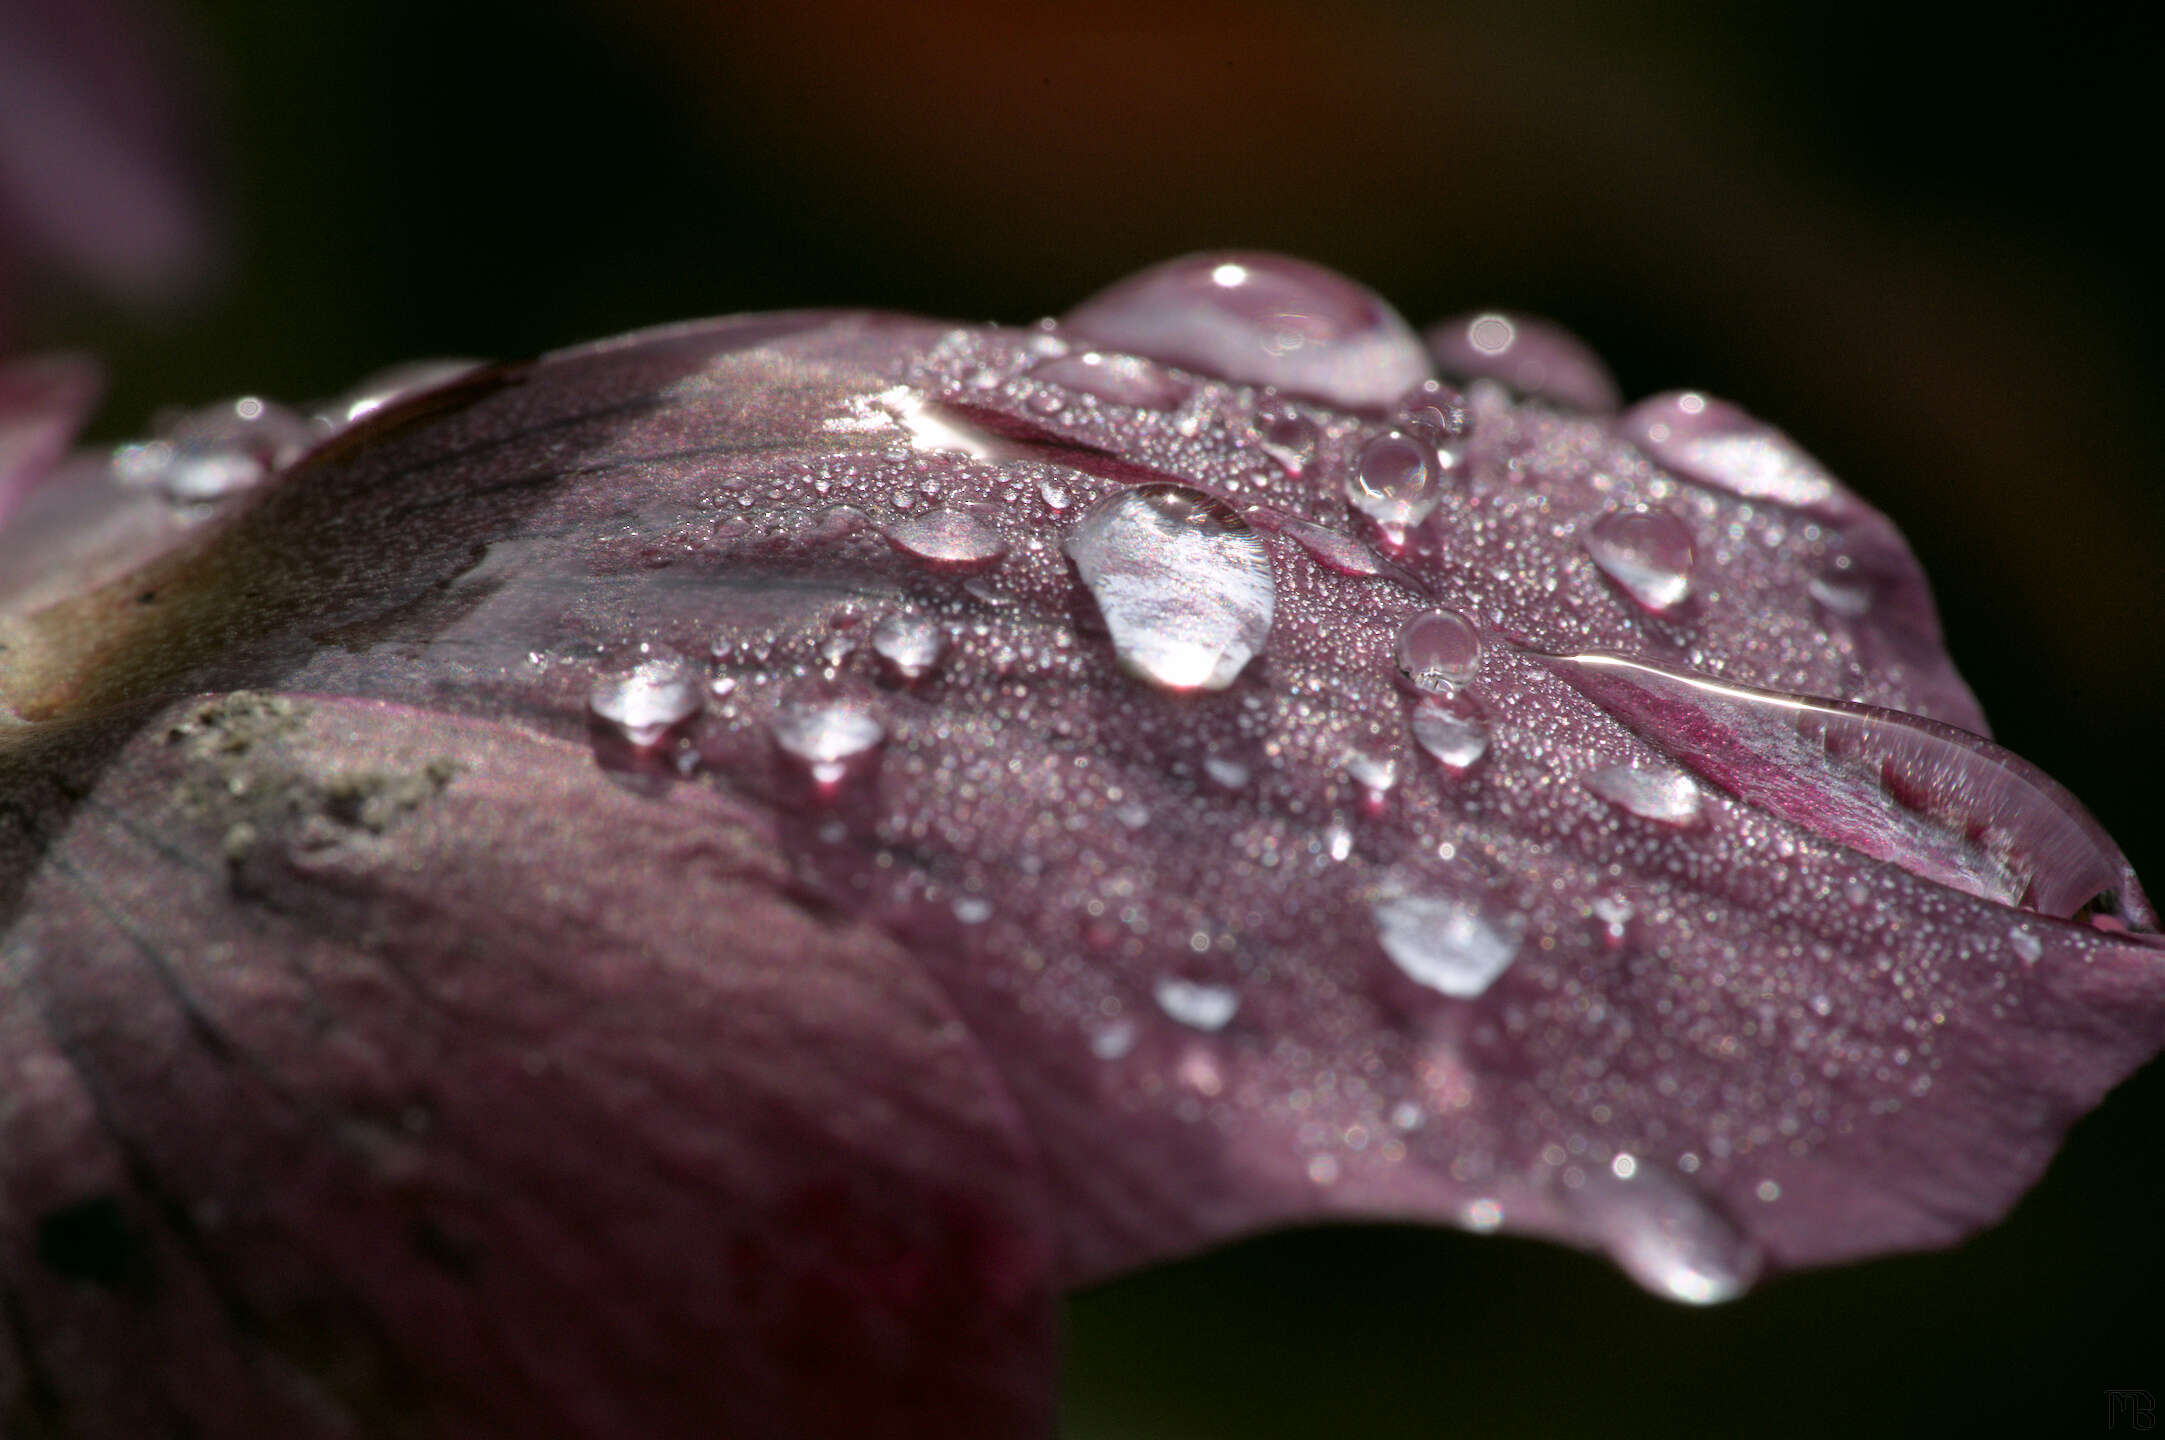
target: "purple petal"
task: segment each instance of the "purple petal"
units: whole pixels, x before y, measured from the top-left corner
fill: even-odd
[[[888,1105],[922,1122],[864,1142],[904,1217],[938,1209],[939,1176],[978,1178],[968,1232],[1056,1238],[1058,1278],[1075,1283],[1269,1224],[1332,1214],[1419,1217],[1597,1246],[1658,1292],[1698,1302],[1735,1294],[1763,1272],[1954,1240],[1997,1217],[2038,1174],[2070,1122],[2165,1039],[2165,955],[2121,857],[2063,793],[1984,742],[1886,712],[1963,723],[1975,708],[1913,609],[1912,561],[1875,515],[1844,525],[1671,474],[1596,418],[1488,403],[1425,519],[1390,530],[1346,498],[1361,453],[1403,416],[1347,413],[1204,375],[1174,411],[1045,378],[1046,335],[864,315],[795,315],[672,327],[483,373],[369,418],[233,508],[214,537],[94,592],[12,608],[5,698],[81,757],[81,774],[18,740],[9,814],[55,818],[13,835],[12,1025],[44,1008],[84,1037],[58,1072],[131,1081],[160,1145],[148,1169],[246,1193],[251,1162],[212,1139],[260,1134],[275,1076],[313,1113],[351,1110],[345,1079],[276,1030],[294,928],[335,953],[324,1021],[392,1037],[416,1028],[407,989],[453,1009],[459,1038],[612,1028],[590,1088],[540,1098],[462,1078],[456,1044],[384,1072],[432,1092],[434,1123],[561,1166],[530,1220],[608,1234],[609,1216],[676,1205],[668,1178],[624,1198],[609,1179],[733,1135],[745,1163],[683,1180],[705,1209],[766,1227],[759,1147]],[[1820,752],[1710,710],[1601,690],[1568,660],[1598,652],[1647,675],[1781,695],[1875,727]],[[767,928],[809,922],[880,952],[866,991],[898,1006],[894,1034],[760,1027],[762,1012],[823,1016],[820,958],[774,972]],[[1688,600],[1650,608],[1588,551],[1606,517],[1660,512],[1690,537]],[[595,697],[656,655],[704,666],[705,688],[628,727]],[[194,704],[236,688],[299,697],[301,732],[187,730]],[[204,1268],[243,1277],[295,1235],[343,1231],[299,1205]],[[639,1404],[575,1325],[536,1338],[630,1416]],[[1000,550],[959,568],[913,537],[928,511],[969,518]],[[331,1273],[409,1365],[416,1311]],[[469,1204],[527,1216],[510,1163],[474,1172]],[[1878,584],[1847,609],[1814,593],[1860,553]],[[951,1265],[966,1295],[1027,1295],[979,1255]],[[796,1096],[772,1130],[732,1130],[742,1094]],[[726,1304],[675,1336],[765,1332]],[[362,1227],[398,1194],[360,1181],[341,1200]],[[738,1006],[699,998],[746,972],[776,985]],[[538,1294],[552,1251],[506,1262]],[[611,922],[600,961],[559,943]],[[2112,905],[2078,893],[2104,873],[2126,878]],[[550,1149],[559,1107],[596,1118]],[[116,916],[168,964],[129,959]],[[599,1293],[662,1281],[627,1264]],[[832,1313],[877,1329],[850,1291]],[[933,1228],[900,1248],[949,1257]]]
[[[1458,316],[1426,328],[1424,334],[1429,350],[1443,373],[1469,380],[1492,379],[1527,397],[1548,400],[1589,413],[1614,412],[1620,402],[1618,389],[1606,366],[1585,343],[1553,322],[1515,312],[1487,311]]]
[[[0,528],[51,473],[94,408],[104,385],[97,364],[81,356],[60,355],[26,359],[0,365]]]

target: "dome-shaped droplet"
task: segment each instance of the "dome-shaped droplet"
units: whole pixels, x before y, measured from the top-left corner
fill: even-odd
[[[966,509],[937,506],[920,514],[884,525],[883,532],[894,548],[937,569],[958,572],[976,571],[990,567],[1006,554],[1006,542],[991,525]]]
[[[1450,694],[1470,682],[1479,672],[1483,648],[1479,633],[1468,619],[1451,610],[1438,610],[1415,616],[1402,627],[1396,639],[1396,662],[1400,675],[1417,690],[1432,694]]]
[[[1444,462],[1441,454],[1427,437],[1408,430],[1392,429],[1369,441],[1360,451],[1346,480],[1345,490],[1348,502],[1383,526],[1401,528],[1415,525],[1428,516],[1440,501]]]
[[[1500,914],[1487,904],[1443,893],[1416,890],[1384,893],[1370,904],[1379,943],[1389,958],[1410,979],[1427,988],[1455,998],[1474,998],[1482,995],[1516,958],[1521,939],[1521,923],[1515,915]]]
[[[1585,531],[1584,546],[1595,563],[1645,610],[1658,614],[1673,610],[1684,602],[1691,590],[1694,548],[1690,533],[1679,518],[1665,509],[1614,511],[1597,518]]]
[[[2155,929],[2156,920],[2127,862],[2098,825],[2063,788],[2014,755],[1974,735],[1902,712],[1739,686],[1616,655],[1541,657],[1554,672],[1673,760],[1726,792],[1837,843],[1972,895],[2066,919],[2102,914],[2130,928]]]
[[[1194,982],[1175,977],[1160,977],[1154,985],[1154,997],[1161,1010],[1170,1018],[1188,1027],[1207,1032],[1222,1030],[1237,1013],[1240,1001],[1237,992],[1225,986]]]
[[[481,367],[485,361],[458,358],[440,358],[409,362],[374,372],[330,404],[316,410],[318,422],[333,430],[353,425],[374,412],[417,395],[441,388]]]
[[[915,681],[930,673],[938,664],[947,646],[946,632],[938,622],[926,616],[899,613],[887,616],[874,629],[871,640],[873,650],[896,677],[906,681]]]
[[[854,699],[814,696],[787,699],[770,720],[770,731],[780,752],[803,768],[815,785],[832,789],[875,758],[886,736],[885,726],[867,705]]]
[[[1868,511],[1866,507],[1788,436],[1736,406],[1691,390],[1658,394],[1632,407],[1618,421],[1619,430],[1659,465],[1686,480],[1752,500],[1773,502],[1842,523]]]
[[[1680,1177],[1653,1163],[1634,1160],[1630,1164],[1591,1169],[1581,1187],[1564,1192],[1571,1208],[1626,1273],[1650,1291],[1688,1304],[1714,1304],[1739,1296],[1757,1276],[1761,1261],[1757,1249]]]
[[[1175,258],[1113,285],[1070,311],[1062,322],[1065,332],[1109,348],[1149,356],[1182,367],[1354,408],[1381,408],[1430,374],[1429,358],[1418,337],[1392,307],[1366,288],[1318,265],[1270,254],[1220,252]]]
[[[649,650],[629,666],[599,677],[590,689],[588,706],[594,716],[617,731],[630,744],[646,748],[658,742],[663,736],[695,715],[702,706],[700,673],[682,657],[666,651]]]
[[[1085,510],[1062,543],[1107,624],[1117,657],[1128,671],[1157,686],[1176,691],[1226,688],[1266,642],[1275,604],[1275,586],[1262,538],[1225,504],[1199,491],[1169,483],[1116,491]]]
[[[303,454],[320,437],[305,419],[285,407],[252,395],[165,418],[155,440],[117,447],[112,460],[113,478],[123,485],[156,490],[175,502],[198,503],[214,501],[253,488]]]
[[[1113,404],[1163,411],[1175,410],[1191,396],[1194,387],[1155,362],[1138,355],[1084,351],[1054,357],[1031,367],[1029,378],[1074,390]]]
[[[1290,516],[1279,515],[1272,518],[1271,525],[1279,533],[1294,541],[1321,566],[1337,574],[1359,578],[1369,578],[1386,573],[1384,563],[1374,552],[1357,540],[1339,531]]]
[[[1409,726],[1417,744],[1453,778],[1467,773],[1489,752],[1490,734],[1484,711],[1470,696],[1457,694],[1428,696],[1413,707]]]
[[[1636,817],[1675,828],[1687,828],[1697,823],[1701,814],[1701,793],[1689,776],[1670,770],[1645,769],[1628,765],[1611,765],[1594,770],[1582,776],[1581,783],[1593,794]]]
[[[1444,373],[1469,380],[1494,379],[1525,396],[1542,398],[1576,410],[1598,413],[1613,412],[1621,401],[1617,386],[1603,362],[1584,342],[1553,322],[1512,312],[1489,311],[1455,317],[1428,328],[1423,334],[1438,366]]]

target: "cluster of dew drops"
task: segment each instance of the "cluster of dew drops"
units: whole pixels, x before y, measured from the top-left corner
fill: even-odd
[[[1722,655],[1693,641],[1698,607],[1719,601],[1722,562],[1748,541],[1802,555],[1814,612],[1792,643],[1817,666],[1832,643],[1867,677],[1847,638],[1878,602],[1873,578],[1843,553],[1838,530],[1865,509],[1780,432],[1696,391],[1661,394],[1619,415],[1614,383],[1584,345],[1545,322],[1489,312],[1415,333],[1376,296],[1330,272],[1273,257],[1203,256],[1160,265],[1031,330],[957,330],[889,388],[855,397],[822,438],[871,449],[885,503],[820,505],[814,526],[831,539],[875,537],[942,593],[868,614],[849,606],[803,656],[773,637],[730,637],[702,660],[657,643],[636,643],[593,671],[586,703],[605,748],[697,771],[704,751],[686,738],[703,718],[754,726],[819,817],[874,799],[897,719],[877,688],[847,683],[850,666],[871,663],[889,695],[922,694],[965,647],[997,678],[1081,680],[1098,654],[1144,692],[1191,701],[1243,690],[1235,727],[1269,730],[1256,689],[1297,549],[1328,582],[1369,611],[1378,585],[1397,596],[1384,646],[1396,714],[1330,740],[1334,803],[1288,805],[1304,833],[1302,862],[1325,869],[1354,857],[1361,817],[1379,815],[1423,768],[1447,794],[1479,777],[1504,736],[1483,680],[1528,655],[1598,700],[1624,682],[1641,699],[1721,675]],[[1565,1220],[1532,1216],[1536,1227],[1592,1235],[1644,1284],[1683,1300],[1720,1300],[1750,1283],[1753,1250],[1685,1178],[1732,1160],[1724,1134],[1656,1159],[1593,1141],[1557,1115],[1527,1184],[1469,1139],[1451,1163],[1467,1227],[1492,1230],[1560,1192]],[[193,513],[254,487],[310,447],[386,404],[458,377],[470,362],[434,362],[386,373],[306,415],[253,398],[162,420],[154,437],[111,454],[110,481]],[[1022,947],[1033,966],[1068,977],[1066,1017],[1090,1058],[1106,1066],[1144,1058],[1171,1071],[1183,1119],[1224,1119],[1203,1103],[1239,1083],[1212,1048],[1257,1000],[1218,971],[1163,964],[1146,987],[1164,1044],[1082,957],[1050,954],[1043,939]],[[1358,888],[1373,948],[1409,986],[1460,1005],[1486,996],[1536,938],[1527,914],[1489,889],[1394,866]],[[1402,1161],[1415,1133],[1464,1109],[1480,1077],[1441,1047],[1411,1092],[1350,1067],[1259,1103],[1293,1125],[1307,1182],[1329,1188],[1356,1162]],[[1599,473],[1585,482],[1587,514],[1549,518],[1541,487],[1527,485],[1465,527],[1488,546],[1478,558],[1437,553],[1427,520],[1445,505],[1465,511],[1484,471],[1517,477],[1513,418],[1523,406],[1594,419],[1642,456],[1627,483]],[[1238,940],[1132,873],[1099,874],[1080,903],[1084,947],[1214,958]],[[1658,737],[1650,752],[1574,765],[1570,782],[1654,845],[1702,826],[1711,796]],[[1206,750],[1192,768],[1199,803],[1257,792],[1274,745]],[[999,918],[1000,888],[977,871],[949,883],[942,914],[960,933],[982,932]],[[1612,951],[1623,946],[1648,898],[1621,889],[1589,895],[1583,913]],[[1582,563],[1564,577],[1513,552],[1513,529],[1535,521],[1574,548]],[[1056,823],[1009,836],[1022,875],[1078,853]],[[1061,445],[1148,459],[1149,476],[1114,479],[1063,465]],[[955,482],[989,469],[1002,502],[1035,501],[1025,532]],[[1150,806],[1112,784],[1093,797],[1126,830],[1152,826]],[[1672,664],[1602,665],[1641,632],[1657,636]],[[1991,768],[1976,752],[1901,734],[1943,768]],[[1729,685],[1719,703],[1784,716],[1789,697]],[[1951,864],[1959,886],[2014,903],[2013,880]],[[2023,966],[2046,954],[2037,931],[2018,922],[2006,942]],[[1056,591],[1080,585],[1096,626],[1077,631]],[[1470,839],[1448,830],[1421,838],[1444,861]],[[1278,696],[1284,715],[1315,714],[1317,696]],[[1746,1194],[1771,1205],[1781,1184],[1745,1177]],[[814,476],[792,502],[826,501],[831,481]],[[953,795],[1018,781],[966,775]],[[1711,494],[1734,516],[1710,535]],[[1029,685],[1003,689],[1027,718]],[[1884,726],[1835,712],[1827,724]]]

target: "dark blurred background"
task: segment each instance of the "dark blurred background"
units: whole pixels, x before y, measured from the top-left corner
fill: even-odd
[[[515,355],[650,322],[742,309],[856,303],[1027,322],[1150,260],[1214,244],[1289,249],[1371,283],[1416,321],[1490,303],[1554,314],[1595,343],[1632,394],[1689,383],[1735,399],[1785,427],[1904,527],[1937,583],[1954,652],[2007,743],[2071,785],[2165,891],[2165,773],[2156,741],[2165,689],[2159,265],[2146,215],[2159,179],[2165,25],[2156,6],[1980,3],[1934,15],[1859,3],[1550,0],[1429,6],[1371,0],[1308,7],[1215,0],[720,5],[682,0],[208,0],[191,8],[209,58],[231,243],[219,283],[189,306],[127,316],[48,284],[20,318],[18,339],[102,352],[115,380],[99,433],[136,430],[154,405],[252,391],[303,400],[416,354]],[[1074,1302],[1065,1411],[1071,1440],[1540,1435],[2087,1433],[2104,1428],[2106,1386],[2165,1390],[2165,1070],[2152,1066],[2084,1124],[2042,1187],[2002,1226],[1959,1251],[1792,1278],[1712,1313],[1648,1301],[1596,1262],[1531,1244],[1389,1228],[1282,1235],[1100,1289]]]

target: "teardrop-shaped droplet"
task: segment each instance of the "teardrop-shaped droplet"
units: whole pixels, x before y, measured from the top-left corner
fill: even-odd
[[[651,649],[630,666],[597,679],[589,692],[589,707],[593,715],[616,730],[631,745],[648,748],[696,714],[703,704],[700,677],[695,668],[679,655]]]
[[[1485,713],[1469,695],[1454,694],[1427,696],[1413,707],[1409,725],[1415,740],[1452,778],[1467,773],[1489,752],[1490,734]]]
[[[316,410],[317,421],[333,431],[351,426],[379,410],[421,394],[442,388],[479,368],[486,362],[461,358],[419,359],[372,373],[333,402]]]
[[[1207,1032],[1215,1032],[1224,1028],[1238,1011],[1240,1001],[1237,992],[1224,986],[1194,982],[1175,977],[1160,977],[1154,985],[1154,997],[1161,1010],[1170,1018],[1188,1027]]]
[[[1443,372],[1468,380],[1487,379],[1498,381],[1525,396],[1542,398],[1576,410],[1594,413],[1613,412],[1621,401],[1617,386],[1603,362],[1584,342],[1553,322],[1512,312],[1490,311],[1455,317],[1430,327],[1423,333],[1432,355]]]
[[[1140,356],[1083,350],[1046,360],[1030,368],[1030,378],[1087,394],[1109,403],[1162,411],[1175,410],[1189,398],[1194,387],[1155,362]]]
[[[1361,808],[1371,816],[1382,812],[1399,778],[1399,762],[1394,756],[1377,754],[1361,748],[1353,748],[1342,757],[1341,767],[1360,792]]]
[[[1868,511],[1865,506],[1785,434],[1734,405],[1693,391],[1661,393],[1637,404],[1619,418],[1619,430],[1657,463],[1683,479],[1752,500],[1773,502],[1841,523]]]
[[[1172,691],[1226,689],[1267,640],[1275,603],[1275,585],[1263,539],[1226,505],[1202,492],[1170,483],[1116,491],[1084,511],[1062,545],[1094,598],[1122,665],[1141,679]]]
[[[896,677],[906,681],[916,681],[932,671],[938,664],[947,646],[946,632],[938,622],[926,616],[899,613],[887,616],[874,629],[871,640],[873,650]]]
[[[1401,676],[1416,689],[1429,694],[1451,694],[1471,681],[1479,672],[1483,650],[1481,636],[1469,620],[1454,611],[1438,610],[1415,616],[1402,627],[1396,641],[1396,663]]]
[[[1334,573],[1357,578],[1370,578],[1386,573],[1384,562],[1370,549],[1354,538],[1334,529],[1286,515],[1274,515],[1268,522],[1277,532],[1293,540],[1320,565]]]
[[[986,569],[1006,555],[1006,542],[992,526],[966,509],[937,506],[912,517],[884,525],[883,534],[896,549],[935,568],[959,573]]]
[[[1278,255],[1220,252],[1186,256],[1155,266],[1103,290],[1065,315],[1062,329],[1084,340],[1240,382],[1262,385],[1352,408],[1381,408],[1430,374],[1428,356],[1418,337],[1394,309],[1365,287],[1322,267]]]
[[[1378,940],[1387,956],[1408,978],[1427,988],[1452,997],[1469,999],[1481,996],[1517,957],[1523,925],[1516,915],[1501,913],[1488,904],[1441,892],[1408,890],[1383,893],[1370,904]]]
[[[1349,503],[1381,525],[1400,528],[1415,525],[1428,516],[1440,501],[1444,459],[1429,438],[1409,430],[1391,429],[1369,441],[1359,453],[1347,477],[1345,491]]]
[[[1658,749],[1717,787],[1823,837],[1975,896],[2065,919],[2100,914],[2132,928],[2155,929],[2156,921],[2128,863],[2097,824],[2064,789],[2020,758],[1977,736],[1902,712],[1764,690],[1714,680],[1616,655],[1595,653],[1542,659],[1557,674]]]
[[[885,726],[868,705],[850,698],[811,696],[786,700],[770,720],[770,732],[780,752],[803,768],[814,784],[824,789],[833,789],[876,757],[886,735]]]
[[[1715,1304],[1735,1297],[1747,1289],[1760,1271],[1759,1251],[1685,1181],[1657,1164],[1634,1161],[1591,1171],[1578,1189],[1566,1191],[1567,1203],[1625,1272],[1651,1292],[1691,1304]]]
[[[1595,520],[1585,532],[1584,545],[1596,565],[1646,610],[1660,615],[1674,610],[1688,598],[1691,589],[1694,548],[1689,531],[1673,513],[1662,509],[1608,512]]]
[[[1673,828],[1687,828],[1697,824],[1701,815],[1701,796],[1699,788],[1687,775],[1668,770],[1645,769],[1627,765],[1613,765],[1590,771],[1580,781],[1592,793],[1634,816]]]

